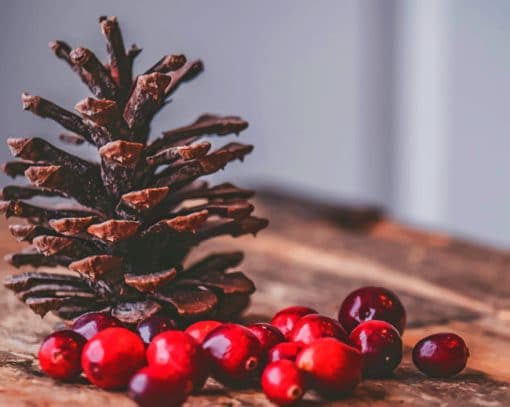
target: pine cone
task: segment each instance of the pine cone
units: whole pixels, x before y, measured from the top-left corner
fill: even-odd
[[[255,287],[243,273],[227,271],[242,262],[242,253],[213,254],[184,270],[182,264],[191,249],[207,239],[222,235],[237,236],[256,233],[267,225],[267,220],[251,216],[254,207],[247,201],[254,193],[227,183],[212,187],[198,178],[215,172],[252,151],[252,145],[230,143],[212,152],[209,141],[199,141],[203,136],[237,134],[248,127],[248,123],[239,117],[204,114],[189,125],[165,132],[160,137],[148,142],[151,121],[181,84],[194,78],[204,69],[201,61],[188,62],[183,54],[165,56],[143,74],[132,79],[133,61],[140,51],[135,45],[126,52],[116,18],[100,17],[110,61],[104,66],[90,50],[80,47],[73,50],[66,42],[56,41],[49,44],[57,57],[65,61],[89,88],[96,98],[85,98],[75,106],[78,115],[38,96],[22,94],[23,108],[41,117],[54,120],[70,132],[60,136],[61,142],[78,145],[88,143],[97,147],[101,163],[92,162],[69,153],[40,138],[11,139],[7,141],[12,154],[21,160],[4,163],[3,170],[12,178],[25,174],[31,186],[10,185],[3,189],[0,210],[8,217],[25,218],[28,223],[11,225],[10,230],[17,240],[31,243],[29,249],[7,256],[6,260],[16,267],[67,267],[73,273],[34,271],[6,278],[5,285],[42,317],[51,310],[64,319],[71,319],[89,311],[106,309],[125,323],[133,324],[157,312],[171,313],[183,322],[207,317],[229,318],[238,314],[246,307]],[[39,197],[75,200],[70,206],[43,207],[25,200]]]

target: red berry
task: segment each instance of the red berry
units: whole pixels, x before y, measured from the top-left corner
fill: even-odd
[[[367,286],[358,289],[352,292],[346,297],[341,306],[339,312],[338,319],[345,329],[350,332],[360,323],[367,320],[380,320],[385,321],[391,324],[398,330],[401,335],[404,331],[406,323],[406,312],[399,298],[391,291],[381,287],[376,287]]]
[[[270,401],[280,406],[286,406],[291,405],[299,401],[302,397],[304,393],[305,382],[302,374],[293,362],[286,360],[281,360],[268,364],[263,372],[261,379],[262,388],[265,394]]]
[[[265,356],[268,351],[276,345],[280,343],[285,341],[285,338],[279,329],[274,326],[267,323],[254,323],[247,327],[257,338],[260,342],[262,351]]]
[[[148,345],[156,335],[168,330],[175,329],[176,327],[175,321],[169,316],[156,314],[151,316],[144,320],[139,323],[137,327],[137,331],[140,336],[146,345]]]
[[[185,332],[194,338],[199,344],[203,343],[207,335],[213,330],[223,324],[217,321],[211,320],[203,320],[205,321],[200,321],[193,324],[189,326],[185,329]]]
[[[429,376],[434,377],[448,377],[453,376],[463,370],[466,365],[469,355],[469,351],[463,339],[459,336],[453,333],[439,333],[421,339],[415,346],[413,350],[413,361],[417,368]]]
[[[271,324],[279,329],[288,340],[290,333],[293,329],[296,322],[304,316],[308,314],[315,314],[318,312],[313,309],[307,307],[299,306],[292,306],[281,310],[277,313],[276,313],[271,321]]]
[[[53,333],[45,338],[40,347],[38,355],[39,361],[42,371],[51,377],[61,380],[71,380],[79,376],[81,372],[81,364],[80,362],[82,349],[86,342],[85,338],[79,334],[71,330],[61,330]]]
[[[284,342],[278,344],[269,350],[267,358],[269,363],[280,360],[286,360],[295,361],[298,354],[301,351],[302,347],[300,344],[292,342]]]
[[[181,376],[192,381],[194,390],[199,390],[203,385],[209,373],[207,356],[199,344],[189,335],[184,332],[175,330],[172,330],[161,333],[154,338],[147,349],[147,361],[150,366],[158,366],[165,367],[167,371]]]
[[[309,314],[301,318],[295,325],[290,335],[290,341],[298,343],[302,345],[307,345],[320,338],[325,337],[333,337],[344,342],[348,342],[348,335],[339,322],[331,318],[317,314]]]
[[[193,387],[192,382],[188,380],[183,376],[170,373],[164,368],[157,366],[150,366],[141,369],[130,379],[128,394],[140,407],[176,407],[185,402]]]
[[[361,322],[351,333],[349,339],[351,344],[359,350],[362,354],[364,375],[371,377],[379,377],[388,375],[398,366],[402,358],[402,341],[399,333],[394,326],[384,321],[372,320]]]
[[[297,357],[296,364],[300,369],[308,374],[310,382],[317,391],[328,397],[332,397],[341,396],[353,390],[361,380],[362,372],[362,359],[361,354],[358,350],[343,343],[334,338],[321,338],[304,348]]]
[[[127,329],[119,327],[113,327],[101,331],[88,341],[84,347],[81,359],[83,370],[90,382],[104,389],[116,389],[125,387],[134,373],[145,365],[145,347],[143,342],[138,335]]]
[[[88,340],[98,333],[98,332],[111,327],[119,327],[122,325],[119,320],[106,313],[96,312],[91,312],[82,315],[75,320],[71,328],[83,336]]]
[[[224,324],[214,330],[208,335],[203,344],[203,348],[208,352],[211,360],[213,376],[219,381],[232,387],[237,387],[249,384],[250,380],[256,376],[257,369],[260,365],[262,354],[260,343],[256,336],[244,326],[228,323],[230,324]]]

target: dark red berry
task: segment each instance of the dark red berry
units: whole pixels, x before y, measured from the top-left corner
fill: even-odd
[[[381,287],[366,286],[358,289],[352,292],[346,297],[341,306],[339,312],[338,319],[345,329],[350,332],[360,323],[367,320],[380,320],[385,321],[391,324],[398,330],[401,335],[404,331],[406,323],[406,312],[399,298],[391,291]]]
[[[325,337],[333,337],[344,342],[348,342],[348,335],[339,322],[331,318],[317,314],[309,314],[301,318],[295,325],[289,337],[290,341],[303,345],[307,345],[320,338]]]
[[[417,368],[429,376],[434,377],[447,377],[454,376],[465,368],[469,355],[469,351],[463,339],[459,336],[453,333],[439,333],[421,339],[415,346],[413,350],[413,361]]]
[[[185,402],[193,387],[192,382],[180,375],[170,373],[164,368],[157,366],[150,366],[141,369],[130,380],[128,389],[128,395],[141,407],[176,407]]]
[[[205,339],[210,332],[222,324],[221,322],[212,320],[205,320],[203,321],[199,321],[189,326],[184,331],[191,336],[201,345]]]
[[[329,397],[341,396],[352,391],[361,380],[362,372],[362,360],[361,353],[356,349],[334,338],[321,338],[304,348],[298,355],[296,361],[298,368],[307,373],[313,388],[323,395]]]
[[[117,319],[106,313],[96,312],[89,312],[91,313],[84,314],[77,318],[72,325],[72,329],[80,334],[86,338],[87,340],[91,338],[99,332],[107,328],[114,327],[121,327],[121,322]]]
[[[224,324],[214,330],[208,335],[203,344],[203,348],[208,352],[211,361],[213,376],[222,383],[232,387],[238,387],[247,385],[256,376],[257,370],[261,363],[262,353],[260,343],[256,336],[244,326],[228,323],[230,324]]]
[[[145,347],[143,342],[138,335],[127,329],[119,327],[113,327],[101,331],[88,341],[83,349],[81,361],[83,370],[90,382],[104,389],[116,389],[125,387],[128,383],[133,374],[145,365]]]
[[[197,391],[202,387],[209,373],[208,359],[205,352],[197,342],[191,336],[184,332],[175,330],[170,330],[157,335],[152,341],[147,350],[147,361],[150,366],[158,366],[163,367],[170,373],[181,376],[189,380],[193,383],[194,390]]]
[[[364,375],[368,377],[381,377],[389,374],[400,364],[402,357],[402,341],[399,333],[394,326],[384,321],[372,320],[361,322],[351,333],[349,339],[351,344],[359,350],[362,354]]]
[[[286,341],[284,336],[279,329],[272,325],[267,323],[254,323],[247,327],[258,339],[261,345],[261,349],[264,355],[267,355],[267,352],[276,345],[280,343]]]
[[[71,330],[61,330],[53,333],[45,338],[40,347],[38,355],[41,370],[51,377],[61,380],[71,380],[77,377],[81,372],[81,355],[83,347],[87,340],[79,334]]]
[[[280,360],[286,360],[295,361],[298,354],[301,351],[302,347],[300,344],[292,342],[282,342],[270,349],[267,356],[268,363]]]
[[[137,331],[140,336],[146,345],[150,343],[154,337],[163,332],[169,330],[177,328],[175,322],[170,316],[157,314],[151,316],[138,324]]]
[[[281,360],[268,364],[263,372],[261,379],[262,388],[265,394],[270,401],[280,406],[289,406],[299,401],[304,394],[305,382],[302,374],[294,363],[288,360]]]
[[[290,333],[293,329],[296,322],[304,316],[308,314],[315,314],[318,312],[313,309],[307,307],[299,306],[292,306],[283,309],[276,313],[271,321],[271,325],[277,327],[283,334],[287,338],[289,337]]]

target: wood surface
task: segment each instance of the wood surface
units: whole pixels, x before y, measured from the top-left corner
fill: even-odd
[[[258,289],[246,314],[246,320],[267,320],[279,308],[295,304],[312,306],[327,315],[335,316],[341,301],[349,291],[364,285],[382,285],[397,292],[407,309],[409,325],[404,335],[405,351],[403,362],[392,377],[384,380],[365,380],[350,398],[327,402],[312,394],[307,395],[302,406],[378,405],[447,406],[510,406],[510,252],[488,248],[433,233],[410,228],[394,223],[374,208],[343,208],[322,206],[299,199],[284,198],[267,193],[257,201],[257,213],[271,219],[270,227],[255,238],[250,237],[217,239],[205,245],[203,251],[244,250],[247,257],[241,268],[256,282]],[[135,405],[122,393],[105,392],[86,384],[85,380],[79,383],[61,384],[46,377],[40,372],[35,356],[41,339],[55,328],[59,321],[50,315],[41,320],[2,286],[0,294],[0,406],[131,406]],[[446,380],[429,379],[415,369],[410,358],[410,349],[421,337],[441,331],[454,331],[465,338],[471,353],[467,369],[457,377]],[[211,381],[201,393],[188,399],[188,406],[271,406],[258,389],[244,391],[230,391]],[[19,247],[7,230],[6,221],[0,221],[0,256]],[[0,273],[1,278],[16,271],[4,263]]]

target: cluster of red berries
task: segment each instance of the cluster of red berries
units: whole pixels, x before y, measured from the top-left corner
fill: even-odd
[[[337,320],[319,314],[311,308],[295,306],[280,310],[269,323],[256,323],[246,326],[215,321],[201,321],[188,326],[184,331],[178,330],[173,320],[166,316],[156,315],[142,322],[134,329],[123,328],[119,321],[108,315],[100,313],[89,313],[77,319],[71,329],[56,332],[44,339],[39,352],[39,359],[42,370],[51,377],[62,380],[72,380],[83,372],[90,382],[104,389],[128,389],[129,394],[139,405],[151,407],[181,405],[191,393],[200,390],[210,375],[226,386],[237,388],[256,385],[259,378],[265,395],[278,406],[290,405],[300,400],[307,389],[313,389],[328,399],[350,393],[364,377],[380,377],[389,375],[399,364],[402,358],[402,335],[406,321],[406,313],[398,297],[390,291],[379,287],[365,287],[352,292],[342,303]],[[447,377],[457,374],[465,367],[469,352],[462,338],[452,333],[440,333],[420,340],[413,350],[413,361],[420,370],[433,377]]]

